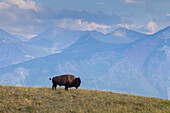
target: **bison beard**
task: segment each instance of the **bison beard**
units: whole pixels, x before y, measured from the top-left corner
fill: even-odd
[[[79,78],[75,78],[74,75],[70,75],[66,74],[67,75],[63,75],[57,76],[52,78],[52,84],[53,82],[52,89],[56,88],[54,89],[56,89],[57,85],[61,86],[65,86],[65,90],[69,91],[68,90],[68,88],[71,87],[75,87],[76,89],[80,86],[81,82],[81,79]],[[51,78],[48,79],[51,80]]]

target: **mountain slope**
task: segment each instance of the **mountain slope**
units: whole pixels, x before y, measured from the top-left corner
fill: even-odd
[[[125,94],[121,94],[103,91],[88,90],[80,89],[74,90],[76,89],[71,89],[67,92],[62,88],[57,88],[57,90],[53,90],[50,88],[43,87],[41,88],[33,88],[6,86],[0,86],[1,91],[0,92],[0,101],[1,99],[0,110],[2,112],[55,112],[80,112],[78,113],[85,112],[169,112],[170,110],[170,101],[156,98],[149,98],[131,95]]]
[[[42,53],[39,48],[28,45],[18,39],[12,35],[1,29],[0,30],[0,56],[1,54],[0,59],[0,67],[4,67],[12,64],[15,64],[26,61],[27,60],[29,60],[35,57],[39,57],[44,55],[47,54],[44,50]]]
[[[107,34],[98,33],[96,34],[97,33],[92,33],[93,37],[94,37],[99,40],[109,43],[118,44],[124,44],[131,43],[135,41],[143,38],[149,35],[144,34],[131,30],[124,28],[119,28]]]
[[[99,32],[93,31],[84,31],[68,30],[61,28],[55,27],[55,26],[48,29],[37,36],[32,38],[28,43],[32,45],[43,47],[47,49],[53,53],[60,51],[64,50],[63,49],[67,48],[73,44],[83,36],[89,34],[89,32],[91,36],[97,40],[99,40],[103,42],[117,44],[127,44],[135,41],[136,40],[140,39],[146,36],[148,36],[147,35],[123,28],[119,28],[112,32],[107,34],[103,34]]]
[[[135,93],[134,91],[138,92],[147,96],[152,95],[157,95],[158,97],[162,97],[164,98],[169,96],[170,78],[169,80],[170,75],[170,71],[168,67],[170,67],[170,58],[168,54],[170,51],[170,49],[168,49],[170,45],[170,41],[167,37],[167,35],[163,35],[159,38],[158,35],[163,34],[168,34],[169,32],[169,28],[167,28],[153,35],[136,42],[126,51],[126,57],[125,57],[121,59],[113,65],[105,75],[105,76],[110,77],[107,79],[112,79],[112,80],[120,82],[118,87],[119,91],[123,91],[131,93]],[[124,87],[124,85],[128,86],[132,89],[127,89],[127,91]],[[135,87],[139,85],[143,87]],[[111,85],[117,85],[116,83]],[[162,38],[162,37],[166,37],[167,38]]]
[[[41,33],[37,36],[30,39],[28,43],[32,45],[43,47],[47,49],[53,53],[54,53],[61,50],[66,48],[68,47],[78,40],[81,36],[81,35],[86,34],[86,32],[80,31],[68,30],[61,28],[56,27],[52,27],[50,28],[45,31]]]
[[[155,34],[144,37],[130,43],[120,44],[107,43],[97,39],[91,32],[87,34],[82,36],[78,41],[64,50],[62,53],[56,54],[22,63],[20,64],[0,69],[0,73],[1,79],[0,83],[3,84],[19,85],[34,86],[49,86],[48,77],[51,77],[65,73],[74,74],[82,79],[82,87],[89,89],[110,90],[114,90],[118,92],[125,92],[133,94],[163,98],[167,98],[170,96],[169,91],[170,87],[169,76],[169,72],[170,60],[169,53],[170,41],[167,34],[169,33],[169,27]],[[12,79],[10,80],[7,78],[12,77],[17,78],[14,80]]]
[[[55,54],[45,57],[37,59],[32,60],[27,62],[15,65],[5,68],[0,69],[0,75],[2,76],[1,83],[2,84],[9,84],[9,80],[5,79],[9,77],[6,76],[14,76],[19,81],[13,80],[10,81],[10,84],[17,84],[31,86],[36,86],[38,85],[43,86],[48,84],[47,78],[53,76],[55,75],[53,74],[71,73],[75,73],[81,76],[84,80],[89,82],[84,84],[84,86],[88,83],[92,82],[87,80],[91,78],[92,77],[93,79],[91,80],[95,80],[96,72],[100,66],[97,64],[100,62],[106,66],[104,69],[105,71],[107,68],[107,64],[112,65],[116,59],[118,59],[122,53],[128,46],[129,45],[123,45],[120,47],[116,46],[118,45],[103,43],[105,42],[98,41],[89,35],[87,35],[82,37],[74,44],[61,53]],[[82,74],[83,70],[84,71],[86,72],[86,70],[89,70],[88,72],[92,71],[95,73],[90,76],[86,76],[87,73]],[[89,67],[85,67],[87,66],[88,62],[90,67],[94,67],[94,68],[89,69]],[[100,70],[98,73],[102,72],[104,70]],[[118,51],[121,50],[120,52],[115,52]],[[95,61],[97,59],[98,63]],[[107,61],[112,61],[108,63]],[[20,78],[25,78],[24,80]],[[90,85],[87,87],[90,88]]]

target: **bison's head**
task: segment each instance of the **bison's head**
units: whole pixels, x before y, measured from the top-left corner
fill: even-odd
[[[81,80],[78,76],[78,78],[75,78],[75,85],[76,89],[80,86],[81,82]]]

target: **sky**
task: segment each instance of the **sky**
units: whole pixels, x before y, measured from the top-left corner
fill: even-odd
[[[170,0],[0,0],[0,28],[12,34],[19,35],[29,38],[33,37],[51,27],[59,27],[72,30],[95,30],[103,33],[107,33],[112,31],[119,27],[123,27],[134,30],[140,32],[150,34],[154,33],[163,28],[170,26]]]

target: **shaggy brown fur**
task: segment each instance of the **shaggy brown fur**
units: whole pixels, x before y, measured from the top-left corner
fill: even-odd
[[[68,90],[68,88],[71,87],[75,87],[77,89],[80,85],[81,81],[80,78],[75,78],[75,76],[73,75],[66,74],[64,75],[57,76],[52,78],[52,84],[53,82],[52,89],[56,88],[54,89],[56,89],[57,85],[61,86],[65,86],[65,90],[69,91]],[[51,81],[51,78],[50,79]]]

